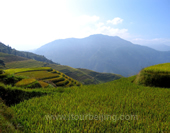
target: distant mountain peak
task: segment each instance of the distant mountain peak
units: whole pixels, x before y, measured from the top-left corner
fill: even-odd
[[[94,34],[89,36],[90,37],[94,37],[94,36],[98,37],[102,36],[105,37],[103,36],[107,37],[105,36],[110,37],[121,38],[118,36],[113,36],[101,34]]]

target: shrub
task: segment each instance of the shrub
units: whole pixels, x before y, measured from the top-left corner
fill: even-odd
[[[0,69],[0,74],[3,74],[4,72],[4,71]]]
[[[12,74],[2,73],[4,74],[0,74],[0,79],[1,77],[0,81],[1,81],[6,84],[10,84],[13,85],[19,81],[25,78],[21,76],[16,76]]]

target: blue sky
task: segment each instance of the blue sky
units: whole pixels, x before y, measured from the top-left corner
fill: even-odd
[[[0,41],[10,46],[19,50],[28,50],[37,48],[47,43],[57,39],[61,39],[73,37],[78,38],[82,38],[88,36],[92,34],[104,34],[112,36],[119,36],[122,38],[137,44],[163,44],[170,45],[170,0],[28,0],[30,1],[22,0],[1,0],[0,3],[1,6],[0,11]]]

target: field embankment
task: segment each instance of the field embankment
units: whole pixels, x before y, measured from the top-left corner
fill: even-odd
[[[163,63],[165,64],[160,64],[152,66],[145,68],[139,72],[139,73],[134,81],[137,84],[141,84],[146,86],[161,87],[170,88],[170,63]]]

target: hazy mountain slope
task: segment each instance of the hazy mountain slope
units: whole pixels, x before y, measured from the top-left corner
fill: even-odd
[[[123,76],[115,74],[109,73],[101,73],[86,69],[78,68],[77,69],[87,74],[88,75],[92,76],[93,77],[99,81],[101,82],[105,82],[112,81],[114,79],[115,80],[121,78],[119,77],[123,77]]]
[[[158,51],[170,51],[170,46],[163,44],[146,44],[145,46],[149,47]]]
[[[10,48],[12,47],[7,46],[4,44],[0,42],[0,52],[10,54],[17,56],[24,57],[24,58],[33,59],[39,61],[41,61],[49,63],[54,63],[54,62],[50,60],[43,56],[39,55],[29,52],[20,51]]]
[[[52,67],[52,68],[64,73],[65,74],[72,78],[77,80],[84,84],[97,84],[103,82],[109,82],[107,81],[118,79],[122,77],[119,75],[114,75],[108,79],[101,79],[99,80],[92,76],[77,69],[67,66],[60,65],[47,63],[30,59],[18,56],[12,55],[13,54],[8,54],[0,52],[0,69],[20,68],[24,68],[39,67]],[[106,77],[107,75],[108,74],[103,74],[103,77]]]
[[[56,40],[41,47],[34,52],[38,54],[44,55],[48,58],[52,59],[53,61],[61,63],[63,65],[67,65],[76,68],[84,68],[89,69],[100,72],[106,72],[119,74],[124,76],[128,76],[136,74],[144,67],[160,63],[169,62],[170,62],[170,52],[160,52],[145,46],[137,45],[133,44],[130,42],[122,39],[116,36],[115,37],[104,35],[99,34],[95,35],[92,35],[88,37],[81,39],[72,38]]]

